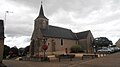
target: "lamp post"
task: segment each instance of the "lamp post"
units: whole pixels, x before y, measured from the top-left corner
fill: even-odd
[[[7,13],[14,13],[10,11],[5,11],[5,15],[4,20],[6,23]]]

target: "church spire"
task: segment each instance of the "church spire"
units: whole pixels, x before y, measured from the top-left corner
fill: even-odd
[[[43,9],[42,2],[41,0],[41,5],[39,14],[38,18],[46,18],[47,19],[44,15],[44,10]]]
[[[41,0],[41,5],[40,9],[39,16],[41,15],[44,16],[43,5],[42,7],[42,2]]]

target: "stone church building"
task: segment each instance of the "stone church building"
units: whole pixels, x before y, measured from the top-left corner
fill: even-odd
[[[90,30],[82,32],[76,33],[74,33],[69,29],[64,28],[55,26],[49,25],[49,20],[44,14],[43,6],[41,4],[40,11],[38,16],[34,21],[34,28],[33,33],[31,38],[30,49],[30,55],[35,55],[43,51],[41,48],[44,44],[48,45],[47,53],[48,52],[54,52],[61,51],[65,51],[66,47],[67,48],[68,52],[73,45],[78,45],[82,46],[83,49],[84,47],[84,51],[87,52],[92,52],[93,50],[92,45],[91,47],[92,43],[92,42],[94,38]]]

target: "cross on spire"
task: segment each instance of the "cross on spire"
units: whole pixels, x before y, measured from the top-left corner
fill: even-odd
[[[41,0],[41,6],[43,2]]]

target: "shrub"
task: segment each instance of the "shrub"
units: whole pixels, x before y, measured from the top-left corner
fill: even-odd
[[[80,45],[75,45],[71,47],[70,50],[71,53],[77,53],[84,52],[84,51],[81,47]]]

